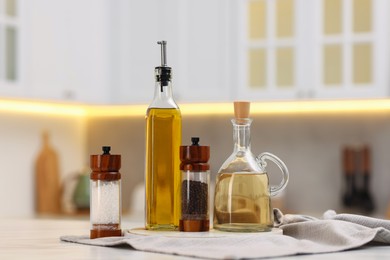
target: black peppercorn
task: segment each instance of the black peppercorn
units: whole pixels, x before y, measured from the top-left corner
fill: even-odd
[[[181,195],[182,202],[181,203],[181,215],[179,227],[181,231],[197,232],[198,231],[208,231],[209,229],[209,164],[207,163],[209,158],[209,146],[198,146],[199,138],[193,137],[191,146],[180,146],[180,155],[181,163],[180,167],[182,176]]]

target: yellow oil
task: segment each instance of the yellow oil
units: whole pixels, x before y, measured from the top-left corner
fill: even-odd
[[[181,141],[181,115],[179,109],[169,108],[151,108],[147,110],[146,121],[146,181],[146,228],[152,230],[178,230],[180,214],[180,184],[181,180],[180,171],[180,154],[179,156]]]
[[[214,217],[214,228],[223,231],[249,232],[270,231],[273,225],[273,214],[270,199],[270,195],[268,177],[266,173],[234,172],[236,173],[223,173],[218,176],[216,185],[215,194]]]

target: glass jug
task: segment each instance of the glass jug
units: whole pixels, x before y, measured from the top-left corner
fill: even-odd
[[[286,165],[276,156],[267,152],[263,153],[256,157],[252,153],[250,147],[250,126],[252,121],[249,117],[249,102],[235,102],[235,119],[232,119],[233,127],[234,150],[230,157],[226,160],[219,170],[216,183],[214,201],[214,221],[213,225],[215,229],[223,231],[242,232],[254,232],[271,231],[273,224],[273,214],[270,197],[276,195],[284,189],[288,183],[289,175]],[[283,178],[281,182],[278,186],[270,186],[268,176],[265,169],[267,160],[273,161],[282,171]]]

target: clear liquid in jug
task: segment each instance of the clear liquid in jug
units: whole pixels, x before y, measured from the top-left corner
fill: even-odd
[[[233,173],[224,173],[220,174],[217,180],[216,187],[214,211],[214,228],[224,231],[237,231],[241,232],[262,231],[271,231],[273,224],[272,209],[270,199],[270,194],[268,186],[268,177],[266,173],[238,172]]]

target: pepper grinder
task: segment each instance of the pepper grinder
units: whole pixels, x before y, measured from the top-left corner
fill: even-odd
[[[110,146],[102,146],[103,154],[99,155],[91,155],[90,160],[90,164],[92,171],[90,175],[90,187],[91,191],[90,204],[90,220],[91,224],[90,237],[92,239],[96,238],[122,235],[121,226],[121,175],[119,172],[121,165],[121,155],[116,155],[110,154]]]
[[[179,231],[192,232],[209,231],[209,191],[210,173],[209,171],[210,167],[208,163],[210,155],[210,146],[199,146],[199,137],[191,137],[192,145],[190,146],[180,146],[180,158],[181,162],[180,166],[181,174],[181,217],[179,223]]]

